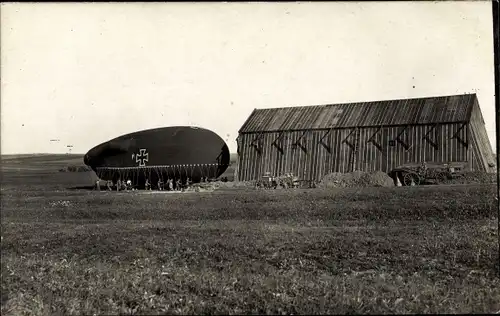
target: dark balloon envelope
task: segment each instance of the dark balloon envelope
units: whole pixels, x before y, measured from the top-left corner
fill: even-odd
[[[168,179],[185,179],[189,178],[194,182],[200,181],[203,177],[214,178],[220,177],[226,170],[229,164],[230,155],[228,147],[224,140],[212,131],[201,128],[185,126],[174,126],[140,131],[120,136],[92,148],[84,157],[84,163],[93,169],[100,179],[115,181],[119,179],[124,180],[131,180],[140,186],[148,179],[152,183],[160,179],[164,181]]]

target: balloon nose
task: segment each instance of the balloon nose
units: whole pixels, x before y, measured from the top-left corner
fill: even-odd
[[[90,164],[90,157],[87,153],[84,157],[84,164],[89,166]]]

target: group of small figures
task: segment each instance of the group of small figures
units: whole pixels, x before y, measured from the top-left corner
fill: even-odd
[[[257,181],[256,186],[257,188],[272,189],[285,188],[283,189],[292,188],[297,188],[300,186],[300,182],[298,178],[290,175],[286,175],[285,177],[276,177],[270,176],[267,180],[263,180]]]
[[[158,180],[156,188],[157,190],[162,191],[166,190],[169,191],[180,191],[186,186],[189,186],[191,183],[190,179],[188,178],[186,183],[185,186],[183,184],[179,178],[175,182],[175,186],[174,183],[174,179],[167,179],[166,182],[165,182],[160,179]],[[145,189],[148,190],[152,190],[152,186],[148,179],[146,179],[145,185]]]
[[[174,180],[169,178],[165,182],[161,179],[158,180],[157,184],[155,189],[161,191],[181,191],[192,184],[191,178],[187,178],[184,183],[179,179]],[[137,189],[137,185],[134,185],[131,180],[124,180],[118,179],[115,185],[112,180],[108,180],[106,183],[107,190],[111,191],[114,189],[117,191],[133,191]],[[152,190],[153,188],[149,179],[145,179],[144,188],[147,190]],[[96,188],[100,191],[100,180],[96,180]],[[202,182],[208,182],[208,177],[202,178]]]
[[[119,179],[118,179],[115,185],[112,180],[107,180],[106,183],[106,187],[108,191],[112,191],[114,187],[117,191],[122,191],[135,190],[135,188],[133,185],[131,180],[127,180],[127,181]],[[95,189],[99,190],[101,189],[100,184],[100,180],[96,180]]]

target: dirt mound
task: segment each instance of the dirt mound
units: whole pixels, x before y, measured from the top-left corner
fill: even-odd
[[[185,189],[186,192],[211,192],[215,190],[217,188],[211,184],[213,183],[197,183],[195,184],[194,184]]]
[[[461,174],[455,178],[450,180],[445,181],[446,183],[459,184],[481,184],[496,183],[497,181],[497,174],[495,173],[477,172],[463,172],[465,173]]]
[[[325,175],[321,181],[318,185],[318,187],[326,188],[341,187],[390,187],[394,186],[394,181],[390,178],[388,174],[379,171],[373,172],[366,172],[357,171],[349,173],[333,173]]]
[[[254,187],[254,183],[249,181],[232,181],[224,182],[219,181],[215,182],[212,182],[212,184],[218,188],[249,188]]]
[[[205,192],[209,191],[213,191],[222,188],[250,188],[254,186],[252,182],[228,182],[217,181],[213,182],[197,183],[190,186],[186,191]]]

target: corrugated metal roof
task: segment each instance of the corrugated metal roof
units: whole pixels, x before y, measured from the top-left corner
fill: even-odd
[[[346,128],[374,126],[384,126],[414,124],[424,124],[462,122],[469,120],[470,110],[476,98],[476,94],[465,94],[448,96],[365,102],[338,104],[261,109],[255,109],[240,129],[240,133],[314,129]]]

